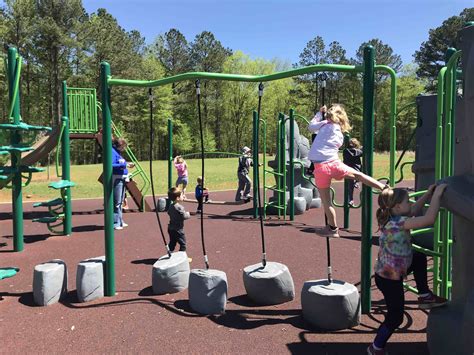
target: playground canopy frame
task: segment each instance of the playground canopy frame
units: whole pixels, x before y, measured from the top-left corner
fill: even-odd
[[[104,195],[104,226],[105,232],[106,276],[105,291],[106,296],[115,296],[115,270],[113,212],[113,198],[111,152],[112,147],[111,136],[111,109],[110,93],[112,86],[124,86],[148,88],[161,86],[182,81],[201,79],[259,83],[319,72],[336,72],[359,73],[364,74],[363,87],[363,116],[364,148],[364,174],[372,175],[373,163],[374,89],[375,71],[381,71],[389,74],[391,81],[390,97],[391,101],[390,120],[390,184],[394,184],[395,176],[395,159],[396,129],[395,121],[396,111],[396,75],[393,69],[384,65],[375,65],[375,49],[371,46],[366,46],[364,50],[364,63],[360,66],[331,64],[321,64],[298,68],[266,75],[246,75],[219,73],[189,72],[152,81],[119,79],[112,77],[109,63],[101,62],[101,89],[103,108],[102,112],[104,145],[103,153]],[[372,191],[371,187],[363,186],[361,269],[361,292],[362,310],[365,314],[370,312],[371,305],[370,286],[371,280],[372,210]]]

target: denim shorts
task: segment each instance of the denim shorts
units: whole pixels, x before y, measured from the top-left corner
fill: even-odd
[[[188,176],[179,176],[176,181],[176,186],[178,186],[182,184],[184,189],[185,187],[186,189],[186,187],[188,183]]]

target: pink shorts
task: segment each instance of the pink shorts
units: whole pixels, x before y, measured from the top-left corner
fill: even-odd
[[[332,179],[340,180],[354,171],[338,159],[327,162],[321,163],[314,163],[314,174],[316,186],[319,188],[329,188],[331,184]]]

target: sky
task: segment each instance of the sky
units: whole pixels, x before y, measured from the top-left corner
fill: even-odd
[[[404,64],[412,62],[414,53],[429,36],[429,30],[440,26],[444,20],[454,15],[458,15],[465,8],[474,6],[473,0],[389,0],[334,0],[330,1],[310,0],[120,0],[82,0],[87,13],[91,13],[102,7],[114,16],[126,31],[137,30],[144,36],[147,43],[151,43],[156,37],[175,27],[191,42],[201,31],[210,31],[226,47],[236,50],[241,50],[252,58],[263,58],[269,60],[276,58],[292,63],[297,63],[302,52],[308,42],[317,36],[321,36],[327,45],[333,41],[338,41],[347,52],[347,57],[353,57],[360,44],[373,38],[378,38],[393,48],[395,53],[401,55]]]

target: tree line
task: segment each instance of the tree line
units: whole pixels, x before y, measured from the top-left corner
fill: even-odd
[[[397,104],[399,108],[414,102],[418,93],[435,91],[437,72],[444,62],[444,54],[447,48],[455,45],[457,32],[465,22],[474,20],[474,8],[466,9],[457,16],[450,17],[437,28],[429,30],[429,37],[414,55],[414,63],[403,65],[401,58],[389,45],[376,38],[361,43],[357,52],[350,56],[338,41],[328,43],[320,36],[316,36],[301,50],[298,63],[290,63],[277,59],[252,58],[240,50],[226,47],[210,31],[204,31],[189,40],[176,28],[160,34],[148,45],[138,30],[126,31],[112,15],[102,8],[90,14],[85,11],[81,0],[6,0],[0,11],[0,38],[4,39],[4,44],[17,47],[24,60],[21,83],[21,104],[23,120],[29,124],[59,125],[61,114],[61,82],[66,79],[69,87],[87,87],[99,89],[100,63],[105,60],[110,63],[113,77],[131,79],[152,80],[192,71],[261,75],[320,63],[362,65],[363,47],[370,44],[375,47],[377,64],[390,66],[398,73]],[[201,85],[201,104],[206,150],[238,152],[243,145],[250,145],[252,140],[252,111],[256,109],[258,100],[258,84],[202,80]],[[195,87],[193,82],[180,82],[153,89],[156,144],[152,159],[164,159],[167,153],[167,119],[172,118],[174,125],[174,154],[198,151],[200,146]],[[275,151],[276,123],[279,111],[286,113],[293,107],[298,114],[311,118],[321,105],[321,83],[316,73],[265,83],[261,117],[267,120],[267,146],[270,153]],[[147,90],[127,87],[112,87],[112,113],[114,122],[124,133],[138,160],[147,160],[149,155],[149,107]],[[363,142],[362,129],[362,74],[328,73],[325,95],[326,103],[340,102],[346,106],[353,128],[352,134]],[[375,150],[382,151],[390,149],[388,140],[390,105],[390,77],[379,72],[376,76],[376,121]],[[86,141],[73,141],[71,152],[72,161],[77,164],[97,163],[99,154],[94,143]],[[397,118],[398,125],[397,148],[403,148],[416,125],[416,113],[414,109],[404,110]],[[6,121],[8,113],[8,92],[4,67],[0,71],[1,121]]]

